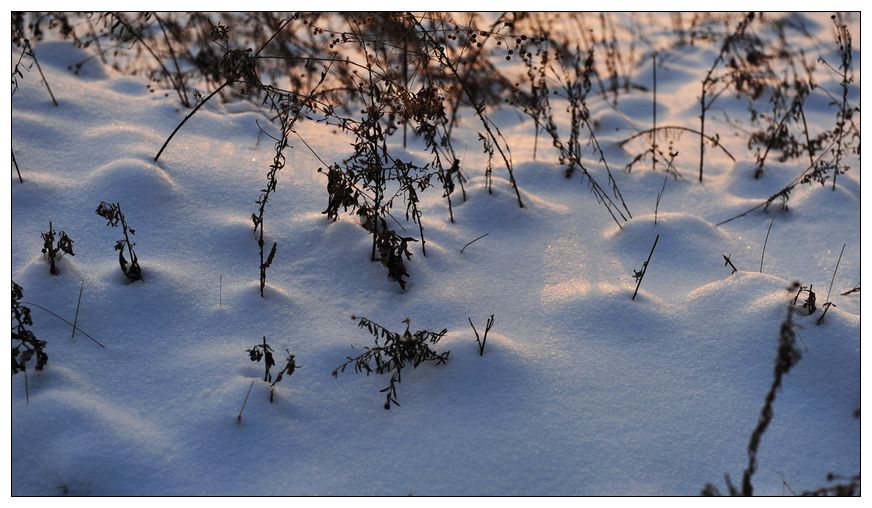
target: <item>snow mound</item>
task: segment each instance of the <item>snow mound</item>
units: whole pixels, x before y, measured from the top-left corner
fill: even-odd
[[[622,269],[626,272],[641,269],[658,234],[659,238],[641,287],[653,293],[661,293],[668,288],[688,291],[721,276],[724,272],[718,268],[723,262],[723,255],[731,251],[732,237],[707,221],[688,213],[658,213],[656,227],[653,215],[636,216],[621,228],[611,227],[604,236],[616,256],[623,261]]]
[[[171,202],[181,194],[181,189],[167,172],[154,164],[140,160],[130,159],[119,159],[98,167],[90,174],[87,184],[90,192],[106,201],[121,201],[120,195],[125,197],[123,205],[129,205],[145,208],[158,203]]]

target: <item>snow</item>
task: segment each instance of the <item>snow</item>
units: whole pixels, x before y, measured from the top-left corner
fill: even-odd
[[[85,54],[64,41],[39,43],[38,56],[60,106],[54,108],[35,72],[27,73],[12,100],[11,140],[25,183],[11,171],[11,278],[24,288],[24,298],[72,321],[81,282],[85,281],[78,326],[107,346],[105,350],[45,312],[32,306],[35,335],[48,342],[49,364],[43,372],[28,371],[29,404],[21,373],[10,379],[12,495],[696,495],[707,482],[724,489],[725,472],[738,482],[747,463],[746,447],[769,386],[791,281],[813,284],[822,305],[842,244],[847,244],[832,288],[834,306],[821,327],[799,310],[793,315],[804,347],[802,361],[786,376],[774,406],[775,418],[762,440],[754,492],[779,496],[785,479],[796,492],[825,485],[828,471],[850,475],[860,470],[860,423],[851,415],[860,405],[860,296],[839,296],[860,281],[860,166],[856,157],[834,191],[816,184],[796,187],[786,211],[757,212],[719,227],[715,224],[759,203],[797,175],[804,163],[768,163],[762,180],[753,180],[754,155],[725,123],[716,124],[737,162],[709,147],[704,184],[696,181],[694,136],[681,137],[680,180],[669,178],[654,224],[654,204],[664,176],[642,163],[628,173],[620,170],[633,156],[616,144],[650,123],[650,94],[641,91],[620,99],[616,110],[598,101],[591,104],[601,142],[633,217],[620,229],[577,176],[567,181],[544,137],[533,161],[533,124],[510,111],[495,117],[505,124],[525,208],[519,208],[505,172],[494,160],[493,195],[487,192],[475,118],[463,118],[456,137],[467,176],[465,203],[455,195],[453,225],[439,190],[422,194],[427,255],[414,243],[407,290],[401,291],[381,264],[369,262],[371,239],[352,215],[330,224],[320,212],[326,206],[326,178],[315,170],[320,164],[296,138],[266,211],[266,241],[279,244],[263,299],[259,295],[258,252],[250,218],[272,157],[272,141],[257,136],[265,117],[255,105],[208,103],[175,137],[157,164],[151,159],[184,114],[172,95],[148,94],[145,79],[123,75],[93,58],[77,76],[66,69]],[[397,332],[410,317],[412,329],[450,330],[436,350],[451,350],[448,363],[405,371],[398,392],[400,407],[382,409],[387,376],[329,373],[373,341],[350,316],[365,316]],[[710,49],[687,48],[658,70],[658,116],[664,124],[696,125],[698,82],[714,56]],[[145,281],[129,284],[120,271],[113,245],[122,234],[93,213],[100,201],[119,201],[134,234]],[[262,364],[250,362],[246,351],[265,336],[281,362],[288,348],[301,367],[277,386],[275,403],[270,404]],[[61,276],[50,276],[40,237],[50,221],[74,239],[76,255],[60,261]],[[341,160],[349,151],[348,139],[304,122],[298,130],[317,152]],[[809,119],[816,130],[830,127],[836,109],[822,102]],[[661,235],[635,301],[633,270],[640,268],[657,235]],[[481,357],[467,317],[481,332],[490,314],[496,319]],[[633,80],[650,86],[650,65],[642,65]],[[774,216],[762,273],[758,273],[764,237]],[[255,381],[240,424],[235,420],[251,382]],[[828,18],[818,24],[820,39],[830,40]],[[411,142],[407,153],[424,158],[421,145]],[[724,107],[741,114],[743,105],[724,99]],[[726,253],[740,271],[733,275],[723,261]]]

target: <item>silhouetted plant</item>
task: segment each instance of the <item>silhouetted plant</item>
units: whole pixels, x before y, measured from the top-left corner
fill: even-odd
[[[801,306],[808,312],[808,316],[814,313],[816,309],[816,295],[813,289],[813,285],[806,286],[802,285],[796,285],[797,292],[792,302],[792,305],[797,305],[799,298],[804,291],[806,293],[806,297]]]
[[[717,227],[735,220],[746,216],[755,211],[759,210],[768,211],[772,204],[777,202],[782,210],[787,211],[791,193],[799,184],[806,184],[817,181],[823,185],[826,180],[826,176],[833,167],[830,162],[825,161],[823,157],[836,143],[835,138],[825,149],[820,152],[810,166],[779,190],[767,198],[762,202],[742,212],[716,224]]]
[[[858,282],[854,287],[840,294],[843,296],[847,296],[854,293],[859,293],[860,291],[860,283]]]
[[[768,392],[765,397],[757,424],[751,435],[748,447],[748,465],[743,473],[741,490],[734,485],[727,474],[725,478],[729,495],[753,496],[752,478],[757,468],[757,454],[762,437],[773,419],[774,413],[773,409],[776,396],[781,387],[784,376],[797,364],[801,357],[801,351],[796,347],[795,332],[792,320],[793,305],[787,305],[787,317],[781,325],[780,330],[777,354],[775,363],[773,381]],[[718,490],[713,484],[707,484],[702,491],[702,495],[720,495]],[[800,287],[797,282],[788,291],[792,291]]]
[[[725,254],[723,256],[725,262],[724,266],[728,266],[732,269],[731,274],[731,275],[737,272],[738,270],[732,262],[730,256],[729,256]]]
[[[116,242],[115,249],[119,254],[119,263],[122,271],[129,281],[134,282],[143,279],[142,271],[139,265],[137,256],[133,249],[135,244],[130,240],[130,236],[135,234],[135,230],[129,227],[123,214],[119,203],[111,203],[101,202],[96,210],[96,213],[107,220],[107,225],[114,227],[121,225],[124,237]],[[130,257],[129,263],[124,255],[125,249]]]
[[[731,83],[739,90],[751,85],[754,89],[751,96],[757,97],[762,91],[762,85],[750,75],[752,70],[764,63],[765,54],[757,46],[758,39],[746,36],[746,30],[754,19],[754,13],[748,13],[737,25],[734,31],[724,39],[718,55],[707,72],[702,82],[700,101],[700,139],[699,182],[703,179],[704,156],[706,136],[705,121],[707,112],[712,106],[715,101]],[[724,76],[719,76],[715,74],[716,69],[726,61],[731,72]],[[723,83],[723,90],[717,90],[713,87],[719,83]],[[731,80],[726,77],[731,76]]]
[[[762,273],[763,266],[765,254],[765,250],[768,243],[768,239],[774,222],[774,217],[773,217],[769,225],[762,249],[761,253],[761,257],[760,266],[759,272]]]
[[[546,75],[558,83],[558,89],[549,89],[548,80],[541,77],[537,79],[534,90],[535,96],[531,98],[516,97],[516,105],[536,122],[544,121],[542,128],[551,138],[553,146],[558,150],[560,164],[565,167],[564,174],[569,179],[578,169],[583,175],[582,182],[586,181],[598,202],[604,206],[619,228],[631,215],[615,181],[595,134],[586,100],[591,88],[591,78],[594,73],[594,51],[591,46],[583,59],[581,49],[576,46],[574,51],[564,48],[556,53],[556,63],[547,58],[547,51],[537,50],[541,57],[536,61],[530,53],[525,59],[529,75]],[[549,92],[560,93],[568,103],[570,133],[564,142],[556,123]],[[597,181],[583,162],[582,153],[585,147],[592,147],[606,171],[611,196]],[[587,143],[582,147],[582,127],[587,129]],[[536,100],[535,106],[530,102]]]
[[[678,175],[673,166],[675,157],[679,154],[674,150],[671,140],[669,143],[667,164],[662,185],[660,190],[657,195],[655,206],[654,223],[656,227],[660,203],[665,190],[667,181],[670,175],[677,181]],[[652,140],[652,149],[656,148]],[[657,159],[652,159],[652,169],[653,167],[653,162]]]
[[[830,301],[830,296],[835,277],[837,273],[840,263],[846,244],[843,244],[840,254],[838,258],[828,290],[827,296],[825,302],[822,306],[823,312],[816,322],[817,325],[821,325],[824,319],[824,318],[830,307],[835,306],[835,304]]]
[[[479,104],[470,88],[469,84],[461,77],[453,60],[447,56],[445,46],[436,41],[430,31],[426,30],[417,18],[411,14],[407,14],[409,20],[420,29],[425,48],[432,52],[431,54],[439,64],[458,80],[462,91],[473,105],[476,115],[480,120],[486,134],[486,138],[500,156],[507,170],[510,182],[515,192],[519,207],[524,207],[515,177],[508,144],[499,129],[487,115],[484,104]]]
[[[286,358],[284,367],[278,373],[274,380],[270,369],[276,365],[272,347],[266,341],[265,335],[261,344],[256,344],[250,349],[245,350],[249,355],[250,360],[258,363],[263,360],[265,369],[263,381],[270,383],[270,403],[274,402],[274,394],[276,386],[283,378],[286,373],[289,378],[293,374],[296,368],[300,368],[300,366],[296,365],[295,356],[288,351],[288,357]]]
[[[833,473],[827,473],[827,482],[839,481],[843,481],[843,483],[801,492],[799,495],[808,497],[839,496],[857,496],[861,495],[861,476],[859,473],[849,477],[840,476]]]
[[[12,375],[21,372],[26,372],[28,362],[35,357],[36,362],[34,368],[38,371],[43,370],[48,360],[48,356],[44,350],[48,342],[38,339],[28,328],[33,325],[30,309],[20,303],[23,296],[23,288],[12,280],[12,318],[13,322],[12,331]]]
[[[414,368],[425,362],[433,362],[438,365],[446,362],[450,352],[438,353],[433,348],[447,332],[447,328],[438,333],[425,330],[421,330],[411,333],[409,329],[410,319],[403,320],[407,328],[402,334],[393,332],[366,318],[351,316],[355,320],[359,320],[358,326],[367,330],[375,339],[375,346],[365,348],[365,352],[354,358],[350,357],[332,372],[334,379],[352,363],[356,373],[364,372],[367,376],[373,372],[377,374],[391,373],[389,385],[380,391],[386,394],[384,409],[389,410],[392,404],[399,405],[397,398],[397,386],[401,381],[401,370],[410,365]]]
[[[249,353],[250,360],[256,362],[260,362],[263,358],[265,371],[263,380],[266,382],[272,382],[272,377],[270,370],[275,364],[272,347],[268,345],[264,335],[262,344],[257,344],[250,349],[245,350]]]
[[[793,81],[781,80],[773,89],[770,99],[771,113],[758,113],[752,109],[752,119],[761,118],[767,123],[763,131],[754,133],[749,137],[748,144],[749,149],[754,145],[763,145],[763,150],[757,149],[754,178],[760,178],[764,171],[764,165],[770,152],[774,149],[780,149],[783,154],[782,161],[792,154],[797,154],[801,152],[801,144],[789,130],[789,119],[797,122],[802,121],[806,140],[806,146],[810,156],[813,149],[808,134],[804,111],[804,103],[811,90],[811,85],[795,76]]]
[[[848,91],[848,85],[853,82],[852,65],[852,38],[850,32],[845,24],[840,23],[836,15],[832,15],[836,31],[836,38],[839,49],[840,62],[839,67],[835,68],[821,57],[822,62],[836,73],[840,79],[841,97],[838,103],[839,109],[836,119],[836,124],[833,134],[836,139],[836,147],[833,153],[834,157],[833,168],[832,189],[835,190],[836,180],[839,173],[844,173],[850,168],[842,163],[846,155],[844,139],[850,130],[855,139],[859,139],[859,132],[853,119],[854,112],[859,111],[859,107],[850,106],[847,99]],[[859,144],[855,149],[859,154]]]
[[[49,231],[41,234],[44,244],[42,250],[43,255],[48,258],[50,265],[50,273],[53,275],[59,275],[59,271],[56,265],[56,261],[61,258],[64,254],[75,255],[73,251],[73,240],[62,230],[56,244],[55,243],[55,232],[50,221],[49,226]]]
[[[274,393],[277,385],[283,378],[286,373],[289,378],[294,373],[297,368],[301,368],[302,366],[296,364],[295,355],[291,354],[288,349],[285,351],[289,354],[286,358],[284,367],[278,373],[270,386],[270,403],[274,402]]]
[[[22,70],[29,71],[31,67],[35,64],[54,105],[59,106],[51,90],[47,80],[39,64],[38,60],[29,40],[23,34],[23,30],[20,26],[17,31],[13,31],[12,42],[21,48],[21,52],[12,72],[11,83],[12,88],[11,93],[13,97],[19,88],[19,79],[23,79],[24,75]],[[12,159],[20,183],[24,183],[17,160],[14,153],[14,149],[11,149]],[[24,57],[29,57],[34,63],[29,65],[24,63]]]
[[[633,275],[637,283],[635,290],[631,299],[634,300],[643,279],[647,271],[648,266],[653,254],[655,248],[659,239],[660,235],[658,234],[655,239],[647,259],[639,270],[633,270],[634,274]]]
[[[30,40],[26,38],[21,38],[17,40],[14,36],[12,41],[21,47],[21,53],[14,67],[12,74],[12,93],[13,97],[19,86],[19,79],[23,78],[22,69],[29,70],[35,64],[42,80],[50,97],[55,107],[59,105],[53,94],[42,70],[32,46]],[[31,66],[25,65],[23,61],[24,57],[30,58],[33,62]]]
[[[470,324],[473,329],[476,339],[479,348],[480,356],[483,356],[484,349],[486,344],[487,335],[494,323],[494,316],[493,314],[487,319],[486,327],[484,331],[483,336],[480,337],[474,325],[468,316],[468,320]]]

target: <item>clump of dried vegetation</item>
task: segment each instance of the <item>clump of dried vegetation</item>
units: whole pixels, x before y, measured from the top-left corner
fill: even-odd
[[[389,385],[380,391],[385,394],[384,409],[389,410],[392,404],[399,405],[397,397],[397,385],[402,381],[402,371],[410,366],[414,369],[422,364],[430,362],[440,365],[447,361],[450,352],[439,353],[434,348],[447,332],[447,328],[437,332],[419,330],[413,333],[409,329],[410,319],[403,320],[407,329],[402,333],[393,332],[366,318],[353,316],[352,319],[357,320],[359,328],[365,328],[374,338],[374,346],[365,348],[363,353],[355,357],[350,356],[332,372],[334,378],[352,365],[356,373],[364,373],[368,376],[373,373],[380,375],[390,373]]]

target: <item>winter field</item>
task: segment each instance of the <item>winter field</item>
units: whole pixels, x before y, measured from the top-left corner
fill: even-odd
[[[823,14],[534,14],[258,15],[69,15],[67,37],[60,20],[25,15],[18,40],[13,15],[11,127],[11,279],[23,292],[12,300],[11,487],[12,496],[271,495],[687,495],[732,493],[762,495],[860,493],[860,13]],[[20,320],[26,306],[33,324]]]

